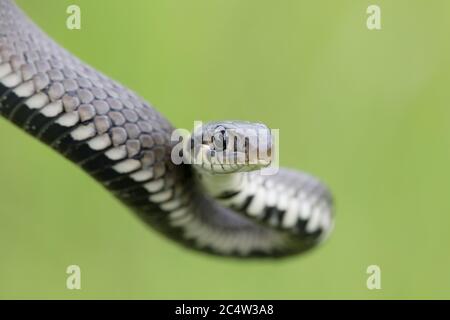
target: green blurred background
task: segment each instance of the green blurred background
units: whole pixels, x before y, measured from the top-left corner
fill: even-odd
[[[150,101],[178,127],[191,128],[194,120],[233,119],[260,120],[280,130],[281,165],[305,169],[320,177],[330,185],[336,199],[337,223],[331,239],[323,246],[306,255],[278,262],[238,261],[212,257],[187,251],[148,229],[123,206],[80,170],[0,118],[0,298],[345,298],[450,298],[450,169],[450,39],[450,1],[357,1],[178,0],[19,0],[19,4],[45,30],[60,43],[85,61],[128,86]],[[79,32],[65,29],[67,5],[76,3],[82,8],[82,28]],[[366,6],[376,3],[382,9],[382,31],[369,31],[366,27]],[[82,291],[65,289],[66,266],[78,264],[82,271]],[[380,265],[382,273],[382,289],[371,291],[366,288],[366,267],[372,264]]]

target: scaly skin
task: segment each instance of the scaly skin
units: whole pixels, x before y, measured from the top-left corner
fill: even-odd
[[[79,166],[138,214],[143,220],[164,235],[189,248],[219,255],[238,257],[280,257],[302,252],[318,243],[331,230],[332,224],[331,196],[325,187],[316,179],[308,175],[283,169],[276,175],[262,179],[254,173],[245,174],[246,183],[233,190],[234,196],[218,198],[206,192],[193,176],[190,165],[173,165],[170,156],[173,144],[170,140],[173,127],[160,113],[133,92],[90,67],[59,46],[30,21],[16,5],[8,0],[0,0],[0,112],[2,116],[55,150]],[[254,210],[255,206],[259,209],[257,219]],[[273,203],[266,203],[268,197]]]

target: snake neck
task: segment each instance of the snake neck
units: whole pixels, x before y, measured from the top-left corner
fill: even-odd
[[[298,177],[305,181],[300,190],[297,184],[283,178],[284,170],[281,176],[266,176],[257,171],[233,173],[229,174],[214,174],[198,169],[196,173],[196,178],[203,191],[223,206],[234,210],[261,225],[270,226],[293,236],[303,235],[301,237],[324,240],[332,228],[332,221],[329,214],[332,200],[327,198],[326,191],[319,182],[308,175]]]
[[[241,192],[246,186],[247,180],[246,178],[248,174],[247,172],[243,172],[224,174],[216,174],[208,172],[198,168],[196,168],[195,173],[195,178],[201,187],[203,192],[214,198],[218,198],[219,199],[227,197],[227,196]]]

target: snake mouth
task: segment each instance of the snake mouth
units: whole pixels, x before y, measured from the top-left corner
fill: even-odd
[[[257,170],[269,166],[272,162],[271,158],[264,158],[266,157],[252,159],[247,152],[224,151],[218,152],[207,147],[206,147],[204,151],[204,160],[201,167],[208,169],[207,170],[211,169],[215,173],[220,173],[241,172]]]
[[[256,165],[264,167],[270,165],[272,161],[270,154],[268,155],[250,154],[247,150],[245,152],[235,151],[221,151],[219,152],[212,149],[206,150],[207,160],[215,164],[230,165]]]

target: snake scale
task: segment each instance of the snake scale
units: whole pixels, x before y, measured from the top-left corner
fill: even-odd
[[[143,221],[169,238],[188,248],[217,255],[242,258],[253,257],[281,257],[301,253],[325,239],[333,227],[333,212],[332,197],[326,186],[309,174],[282,168],[274,175],[264,175],[245,163],[236,170],[224,172],[224,166],[218,162],[223,172],[214,171],[211,161],[207,167],[183,163],[175,164],[171,159],[174,143],[171,138],[174,128],[159,112],[133,92],[82,62],[57,44],[42,31],[10,0],[0,0],[0,114],[15,125],[46,144],[80,167],[136,213]],[[205,125],[204,129],[217,139],[225,141],[230,128],[264,127],[263,125],[234,121],[224,121]],[[203,135],[193,134],[192,141],[196,140],[211,159],[217,151]],[[246,145],[243,154],[255,145]],[[224,153],[230,147],[222,146]],[[219,131],[220,139],[215,135]]]

